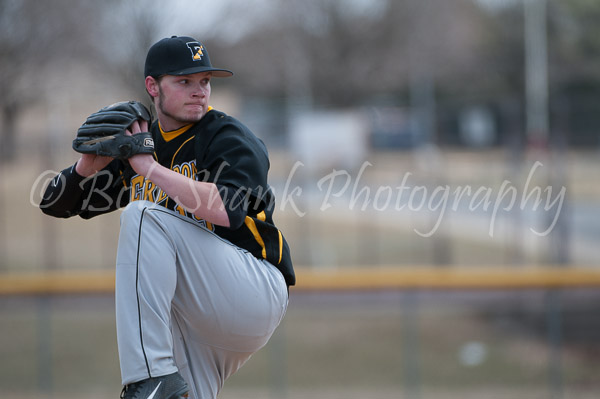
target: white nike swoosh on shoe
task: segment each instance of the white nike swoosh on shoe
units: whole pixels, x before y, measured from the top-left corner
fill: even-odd
[[[153,399],[157,392],[159,388],[162,383],[162,382],[161,380],[155,389],[150,395],[150,396],[147,397],[147,399]]]

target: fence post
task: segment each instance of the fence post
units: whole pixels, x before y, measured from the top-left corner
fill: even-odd
[[[549,347],[548,368],[548,379],[550,394],[550,398],[555,399],[562,399],[564,391],[562,361],[562,337],[561,298],[561,291],[557,289],[547,291],[545,300],[546,304],[546,314],[547,334]]]
[[[37,351],[38,355],[37,370],[38,391],[45,397],[49,398],[53,396],[53,382],[52,351],[51,310],[51,297],[48,295],[40,295],[37,299]]]
[[[420,366],[419,357],[418,294],[418,290],[408,290],[403,292],[401,298],[402,306],[401,321],[402,341],[401,345],[402,351],[401,357],[402,361],[402,369],[404,390],[406,399],[420,399]]]
[[[285,316],[270,341],[268,346],[269,350],[269,360],[271,380],[270,389],[270,397],[276,399],[284,399],[288,397],[287,368],[286,336],[285,321]]]

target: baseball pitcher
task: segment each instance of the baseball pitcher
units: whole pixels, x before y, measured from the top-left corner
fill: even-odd
[[[40,207],[45,214],[64,218],[76,215],[86,219],[122,208],[116,264],[116,305],[117,337],[123,389],[120,397],[138,399],[215,398],[228,377],[234,373],[258,350],[266,344],[286,312],[289,286],[296,283],[287,241],[273,222],[274,197],[267,183],[269,160],[265,145],[241,122],[209,106],[212,78],[232,76],[232,72],[212,66],[206,49],[201,42],[190,37],[173,37],[159,40],[149,49],[145,64],[145,86],[155,108],[157,120],[153,122],[149,110],[137,101],[126,101],[110,105],[89,116],[79,129],[71,146],[82,155],[78,161],[58,174],[48,185]]]

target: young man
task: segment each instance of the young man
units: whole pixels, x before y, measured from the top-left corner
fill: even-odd
[[[209,107],[212,77],[232,76],[231,71],[212,67],[205,47],[194,38],[173,36],[159,41],[150,48],[145,62],[145,86],[155,106],[157,119],[150,127],[155,146],[154,155],[140,153],[124,161],[84,153],[76,164],[62,171],[49,185],[40,206],[44,213],[57,217],[80,216],[85,219],[123,207],[116,264],[116,308],[118,345],[124,398],[215,398],[226,379],[239,369],[255,352],[265,345],[284,315],[288,301],[288,288],[295,280],[287,243],[272,221],[274,199],[267,183],[269,163],[266,147],[241,122]],[[126,134],[149,131],[146,121],[135,121]]]

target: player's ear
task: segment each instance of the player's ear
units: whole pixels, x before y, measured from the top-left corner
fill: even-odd
[[[147,76],[145,80],[145,82],[146,90],[151,97],[157,97],[159,93],[159,85],[158,80],[151,76]]]

